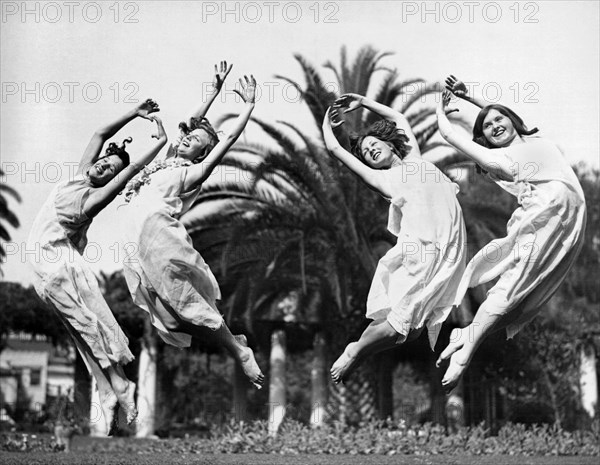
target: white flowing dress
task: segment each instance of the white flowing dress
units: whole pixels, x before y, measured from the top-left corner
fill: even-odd
[[[367,302],[367,317],[376,320],[385,318],[399,334],[398,343],[404,342],[411,330],[427,327],[430,344],[433,351],[442,324],[452,310],[465,265],[466,233],[461,208],[457,199],[458,187],[431,163],[415,156],[407,156],[401,165],[385,171],[393,194],[389,209],[388,230],[397,236],[397,243],[379,261],[371,286]]]
[[[71,180],[56,186],[51,193],[35,219],[28,240],[28,257],[34,271],[34,287],[41,299],[52,307],[63,322],[83,357],[88,367],[96,376],[100,375],[98,368],[107,368],[112,364],[126,364],[134,358],[128,347],[128,341],[103,297],[96,278],[82,256],[87,243],[86,233],[92,221],[84,212],[82,207],[92,188],[82,176],[78,176]]]
[[[183,192],[188,166],[165,168],[150,175],[150,183],[140,186],[138,195],[133,195],[128,203],[124,202],[117,208],[119,228],[122,234],[123,265],[125,277],[134,303],[149,313],[152,322],[165,342],[178,347],[188,347],[191,343],[191,335],[173,330],[179,321],[216,330],[223,324],[223,318],[215,305],[221,296],[217,281],[206,262],[194,248],[190,237],[179,219],[181,215],[188,211],[199,193],[200,187],[188,192]]]
[[[493,150],[510,161],[514,178],[511,182],[495,180],[503,189],[517,197],[519,206],[513,213],[507,225],[507,236],[490,242],[474,256],[467,266],[457,301],[466,293],[467,289],[499,278],[495,285],[487,292],[488,311],[501,315],[510,314],[510,322],[506,329],[508,338],[512,338],[522,327],[539,313],[541,307],[555,292],[574,263],[581,249],[586,222],[586,209],[583,191],[575,174],[556,145],[550,141],[537,137],[526,137],[524,143]]]

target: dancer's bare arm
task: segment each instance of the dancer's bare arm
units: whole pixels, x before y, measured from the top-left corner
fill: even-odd
[[[325,115],[322,127],[324,140],[328,151],[332,154],[367,184],[387,198],[391,198],[391,191],[382,170],[376,170],[369,167],[343,148],[333,133],[333,127],[338,127],[345,122],[341,120],[337,109],[333,108],[329,108]]]
[[[216,63],[214,66],[214,76],[211,89],[208,94],[206,101],[201,102],[198,107],[193,110],[188,118],[188,122],[192,117],[197,118],[204,117],[207,113],[216,98],[219,94],[227,77],[229,74],[233,66],[232,64],[228,65],[226,61],[221,61],[218,66]]]
[[[149,114],[159,111],[158,104],[151,99],[147,99],[146,101],[140,104],[116,120],[113,121],[107,125],[100,128],[95,132],[87,146],[81,159],[78,169],[77,174],[81,174],[98,160],[104,143],[118,132],[124,126],[135,118],[140,117],[148,119]]]
[[[466,84],[462,81],[457,78],[453,75],[449,75],[445,81],[445,86],[447,90],[457,97],[471,103],[480,108],[490,105],[493,102],[488,102],[482,98],[474,96],[469,94]]]
[[[188,168],[188,172],[184,186],[184,191],[188,191],[196,187],[207,179],[229,149],[235,142],[241,134],[250,118],[252,112],[255,106],[256,81],[253,75],[250,78],[244,75],[244,80],[240,79],[241,90],[235,90],[245,103],[244,109],[240,114],[236,120],[232,129],[211,151],[203,161]]]
[[[508,158],[502,156],[497,149],[489,149],[474,142],[462,132],[456,131],[447,116],[448,106],[451,96],[451,92],[445,91],[436,112],[437,116],[439,131],[443,138],[449,143],[466,154],[487,171],[505,180],[513,180],[513,176]]]
[[[410,155],[421,156],[417,140],[407,119],[403,114],[387,106],[377,102],[367,97],[356,94],[349,93],[343,95],[333,103],[334,109],[340,109],[344,108],[344,113],[350,112],[362,107],[367,109],[375,113],[386,120],[393,121],[399,129],[405,133],[409,140],[409,144],[411,147]]]
[[[104,186],[91,193],[85,203],[84,210],[89,217],[96,215],[112,201],[125,187],[128,181],[132,179],[142,168],[153,160],[167,142],[167,137],[161,119],[153,115],[146,118],[156,123],[158,132],[151,137],[158,140],[153,147],[137,160],[132,162],[127,166],[113,179]]]

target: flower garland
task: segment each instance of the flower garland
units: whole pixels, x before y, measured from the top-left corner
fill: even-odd
[[[156,172],[167,168],[172,169],[178,168],[184,166],[190,166],[194,163],[188,160],[174,157],[172,158],[155,161],[146,166],[133,178],[128,182],[125,188],[121,193],[124,194],[125,200],[128,203],[134,195],[138,195],[140,188],[144,185],[150,184],[151,180],[151,175]]]

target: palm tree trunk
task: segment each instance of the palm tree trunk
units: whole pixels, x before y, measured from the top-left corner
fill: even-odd
[[[433,357],[428,353],[427,363],[429,372],[429,381],[430,403],[431,403],[430,410],[430,418],[426,419],[436,424],[445,424],[445,418],[446,396],[441,384],[443,372],[443,370],[436,369]]]
[[[378,358],[377,377],[378,381],[377,385],[378,391],[378,403],[379,417],[383,419],[393,419],[394,404],[393,393],[393,354],[391,350],[379,353]]]
[[[598,404],[598,387],[596,365],[596,355],[594,345],[590,341],[586,341],[581,344],[580,351],[580,378],[581,400],[583,408],[592,419],[595,416],[596,408]]]
[[[277,329],[272,332],[271,339],[270,370],[269,405],[268,431],[271,436],[276,435],[285,415],[286,397],[286,360],[287,356],[286,335],[284,329]]]
[[[560,411],[554,385],[551,381],[547,371],[542,368],[542,381],[547,388],[550,399],[554,417],[555,422],[560,428],[561,424]]]
[[[375,383],[374,370],[370,364],[367,362],[359,366],[352,376],[349,383],[348,390],[349,399],[353,408],[352,416],[348,419],[351,424],[358,424],[363,421],[370,421],[376,419],[377,415],[376,388]]]
[[[233,417],[236,422],[242,422],[247,420],[247,400],[246,389],[248,382],[242,368],[236,363],[234,363],[233,384],[233,412],[232,410]]]
[[[336,421],[345,424],[347,423],[349,414],[348,408],[346,384],[337,384],[329,383],[329,402],[327,406],[327,420]]]
[[[325,336],[322,331],[317,331],[314,337],[314,351],[312,368],[311,373],[312,393],[311,404],[311,427],[316,428],[322,426],[325,421],[325,415],[328,398],[328,386],[327,353],[327,348]]]
[[[464,382],[462,378],[456,387],[448,397],[446,401],[445,410],[447,422],[447,428],[450,433],[456,433],[458,429],[466,424],[465,417],[464,390]],[[493,420],[495,422],[495,414]]]
[[[358,366],[349,379],[343,384],[336,385],[330,383],[331,389],[329,393],[330,399],[328,407],[328,418],[339,422],[345,424],[357,425],[361,422],[374,420],[377,415],[377,403],[373,369],[365,361],[362,365]]]
[[[96,403],[96,410],[92,411],[91,395],[92,391],[92,378],[89,373],[84,361],[79,351],[75,350],[76,357],[75,361],[74,378],[74,406],[76,414],[78,418],[88,418],[88,413],[90,422],[89,427],[92,428],[92,422],[102,418],[102,413],[99,407],[99,403]]]
[[[152,436],[155,430],[156,402],[157,372],[157,341],[151,324],[149,319],[145,319],[144,337],[143,337],[139,359],[137,393],[137,401],[138,415],[136,437],[145,437]]]

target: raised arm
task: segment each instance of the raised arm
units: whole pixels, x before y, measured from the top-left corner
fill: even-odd
[[[77,173],[82,173],[97,161],[100,155],[104,143],[118,132],[123,127],[128,123],[137,117],[148,118],[148,115],[159,110],[158,104],[151,99],[147,99],[146,101],[140,104],[116,120],[96,130],[84,152],[79,165]]]
[[[235,92],[241,97],[245,104],[244,110],[240,114],[236,120],[230,133],[220,140],[203,161],[188,168],[188,172],[184,186],[184,191],[189,191],[205,181],[219,163],[225,154],[242,133],[250,117],[255,105],[256,81],[253,75],[250,78],[244,76],[245,83],[240,77],[239,81],[242,88],[238,91],[236,88]]]
[[[467,87],[463,81],[459,80],[453,75],[449,75],[445,81],[445,85],[446,89],[457,97],[473,104],[480,108],[484,108],[486,106],[490,104],[490,103],[481,98],[476,97],[468,94]]]
[[[188,118],[188,122],[192,118],[199,118],[204,117],[220,92],[225,81],[233,66],[232,64],[228,66],[226,61],[221,61],[219,65],[220,66],[214,65],[214,76],[211,89],[208,94],[206,101],[201,102],[199,106],[193,110]]]
[[[352,154],[343,148],[335,136],[333,131],[333,127],[338,127],[345,122],[339,119],[339,115],[338,110],[329,108],[325,115],[322,127],[325,144],[328,151],[332,154],[369,186],[379,192],[387,198],[391,197],[390,189],[387,185],[386,179],[383,175],[383,171],[370,168],[359,160]],[[330,121],[333,117],[334,121]]]
[[[167,137],[161,119],[153,115],[146,118],[155,122],[158,130],[157,134],[151,136],[158,140],[151,149],[138,159],[127,166],[113,179],[104,186],[91,193],[85,203],[84,210],[89,217],[93,217],[109,204],[125,187],[128,181],[132,179],[142,168],[153,160],[167,142]]]
[[[407,119],[403,114],[390,108],[367,97],[356,94],[349,93],[342,96],[334,102],[333,107],[337,109],[345,107],[344,113],[350,112],[362,107],[367,109],[387,120],[395,122],[396,126],[404,132],[408,138],[411,149],[410,154],[420,156],[420,151],[417,140]]]
[[[513,181],[513,176],[508,158],[502,156],[498,149],[489,149],[474,142],[464,133],[456,131],[447,116],[447,109],[451,96],[450,92],[446,91],[442,94],[442,98],[436,112],[437,116],[439,131],[443,138],[449,143],[466,154],[484,169],[504,180]]]
[[[214,76],[211,89],[209,92],[206,100],[201,102],[197,107],[190,112],[185,121],[188,126],[191,126],[191,119],[204,117],[220,92],[225,81],[233,66],[232,64],[228,66],[226,61],[221,61],[219,65],[220,66],[214,65]],[[168,158],[176,156],[177,148],[185,134],[180,131],[178,137],[173,140],[169,146],[166,156]]]
[[[158,104],[151,99],[147,99],[146,101],[140,104],[116,120],[103,127],[99,128],[94,134],[88,144],[80,161],[77,174],[81,174],[98,160],[104,143],[118,132],[123,127],[128,123],[137,117],[148,118],[148,115],[159,110]]]

